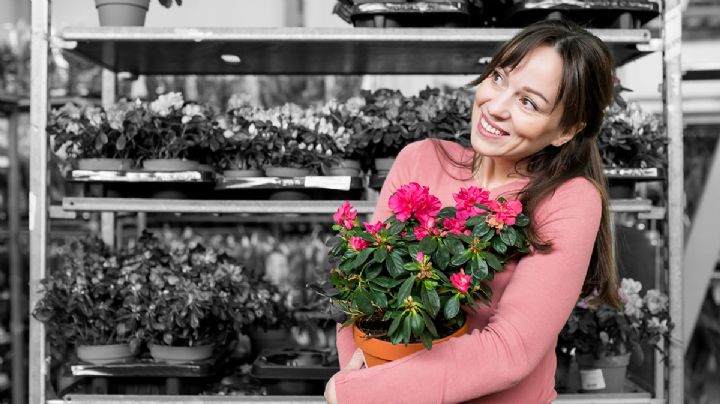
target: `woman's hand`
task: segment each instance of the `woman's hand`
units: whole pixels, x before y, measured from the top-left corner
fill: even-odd
[[[361,369],[364,364],[364,356],[362,350],[358,348],[354,353],[351,359],[345,367],[345,368],[340,371],[331,377],[327,383],[325,388],[324,397],[329,404],[338,404],[337,400],[335,388],[335,376],[338,374],[345,373]]]

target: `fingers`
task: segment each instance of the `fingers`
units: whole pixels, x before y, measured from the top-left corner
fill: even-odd
[[[358,348],[354,353],[351,359],[346,366],[345,369],[346,370],[361,369],[365,363],[364,355],[361,349]]]

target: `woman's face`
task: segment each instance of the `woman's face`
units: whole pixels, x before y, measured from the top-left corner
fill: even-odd
[[[559,146],[572,138],[571,134],[563,133],[559,125],[563,111],[562,105],[556,105],[556,99],[562,75],[563,61],[559,54],[551,47],[541,46],[529,53],[514,70],[498,69],[477,86],[472,115],[471,142],[473,149],[482,156],[501,159],[512,164],[541,150],[549,145]]]

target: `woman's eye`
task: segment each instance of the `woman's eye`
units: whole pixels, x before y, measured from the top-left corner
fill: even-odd
[[[503,78],[501,74],[499,72],[495,71],[493,74],[493,75],[492,79],[495,84],[497,84],[501,83]]]
[[[523,97],[521,100],[522,104],[525,108],[530,109],[534,111],[538,110],[537,109],[536,105],[530,99],[526,97]]]

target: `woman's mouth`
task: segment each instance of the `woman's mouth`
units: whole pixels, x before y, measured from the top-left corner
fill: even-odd
[[[480,133],[486,137],[493,138],[500,138],[505,136],[509,136],[509,133],[499,128],[492,124],[486,119],[484,113],[480,117],[477,128]]]

